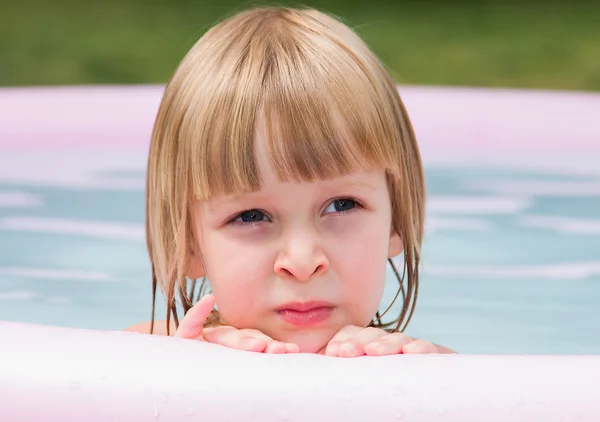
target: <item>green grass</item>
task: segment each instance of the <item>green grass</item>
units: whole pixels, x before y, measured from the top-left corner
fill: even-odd
[[[338,15],[359,32],[392,72],[398,83],[554,89],[600,91],[600,2],[574,1],[555,3],[468,1],[394,1],[320,0],[303,3]],[[14,0],[0,4],[0,86],[87,84],[133,84],[166,82],[183,55],[207,28],[227,15],[255,4],[273,4],[273,2],[242,2],[230,0],[162,1],[150,0],[94,1],[56,0]],[[298,4],[282,1],[276,4]]]

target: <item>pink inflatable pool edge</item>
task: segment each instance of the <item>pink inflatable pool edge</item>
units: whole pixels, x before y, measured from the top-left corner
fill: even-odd
[[[399,91],[415,128],[420,146],[426,156],[441,150],[467,155],[483,157],[500,153],[543,151],[559,154],[565,151],[583,154],[600,151],[600,94],[583,92],[461,88],[443,87],[399,86]],[[105,147],[144,147],[148,144],[153,122],[164,86],[140,85],[136,86],[83,86],[27,88],[0,88],[0,147],[5,148],[47,147],[67,146],[74,147],[95,145]]]
[[[269,355],[238,351],[196,341],[121,332],[85,330],[8,322],[0,322],[0,336],[3,340],[0,370],[0,413],[2,421],[22,422],[37,421],[93,422],[108,421],[259,421],[263,422],[302,421],[478,421],[600,421],[600,356],[404,355],[387,357],[333,358],[317,355]]]
[[[343,359],[311,355],[268,355],[242,352],[193,341],[121,332],[89,330],[6,321],[0,321],[0,422],[49,421],[74,422],[203,421],[358,421],[397,422],[448,421],[455,422],[508,421],[547,422],[600,421],[600,356],[480,355],[441,355]],[[504,155],[528,163],[558,166],[565,155],[583,157],[578,163],[599,171],[600,157],[600,94],[591,93],[404,86],[398,87],[413,122],[424,160],[462,159],[466,161],[491,162]],[[154,118],[164,86],[106,86],[80,87],[0,88],[0,152],[15,150],[33,151],[56,150],[146,150]]]

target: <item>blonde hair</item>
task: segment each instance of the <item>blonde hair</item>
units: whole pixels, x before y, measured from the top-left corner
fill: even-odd
[[[371,325],[395,331],[403,331],[413,314],[418,288],[418,269],[423,228],[425,191],[421,160],[413,129],[393,81],[384,66],[353,31],[334,17],[311,9],[264,7],[244,11],[214,26],[187,53],[166,87],[153,130],[147,171],[146,222],[147,245],[152,266],[153,292],[152,319],[153,324],[157,285],[167,298],[167,330],[173,317],[178,327],[177,294],[184,313],[194,305],[195,280],[190,291],[185,269],[191,253],[196,253],[190,206],[194,200],[205,200],[214,195],[259,189],[259,176],[254,154],[254,143],[257,126],[264,126],[267,153],[276,172],[283,180],[305,181],[342,175],[366,165],[386,169],[392,209],[392,225],[403,241],[404,271],[401,277],[390,259],[389,261],[400,283],[394,302],[402,294],[402,311],[387,324],[378,312]]]

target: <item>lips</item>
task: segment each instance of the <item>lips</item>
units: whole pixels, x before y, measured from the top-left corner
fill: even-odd
[[[287,304],[282,306],[276,310],[277,315],[285,322],[292,325],[303,327],[313,326],[326,321],[331,315],[333,313],[334,307],[331,303],[325,302],[314,302],[296,302]]]

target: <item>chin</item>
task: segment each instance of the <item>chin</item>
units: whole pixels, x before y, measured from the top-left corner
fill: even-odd
[[[315,354],[322,351],[327,345],[333,336],[331,333],[318,330],[310,331],[312,330],[305,330],[292,333],[288,333],[279,341],[283,341],[296,344],[298,345],[300,353]]]

